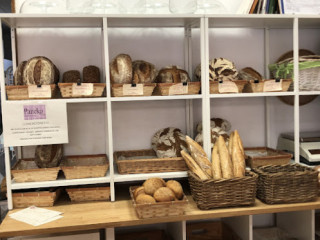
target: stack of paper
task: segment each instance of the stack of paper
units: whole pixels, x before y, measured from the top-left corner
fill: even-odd
[[[61,216],[62,212],[54,211],[36,207],[35,206],[31,206],[27,208],[9,215],[12,218],[16,220],[21,221],[34,226],[38,226],[61,218],[64,216]]]

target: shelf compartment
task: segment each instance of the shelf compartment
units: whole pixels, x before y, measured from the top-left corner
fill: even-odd
[[[84,92],[82,93],[78,93],[74,94],[74,86],[78,86],[77,85],[76,83],[58,83],[58,85],[60,89],[61,94],[63,98],[85,98],[98,97],[102,97],[105,89],[106,85],[105,83],[86,83],[88,87],[91,86],[91,91],[88,92],[88,89],[84,89]],[[81,86],[82,84],[78,85]]]
[[[9,100],[25,100],[34,99],[29,97],[29,87],[26,85],[20,85],[16,86],[5,86],[8,99]],[[51,92],[51,97],[34,98],[37,99],[49,99],[54,98],[57,93],[57,89],[55,84],[51,84],[50,86]]]
[[[100,201],[104,200],[105,201],[110,200],[110,187],[102,186],[96,186],[92,187],[88,186],[82,186],[78,187],[70,188],[65,188],[72,202],[81,202],[96,201]]]

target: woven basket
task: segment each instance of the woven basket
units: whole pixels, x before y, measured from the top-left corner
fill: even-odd
[[[109,200],[110,198],[110,187],[79,187],[77,188],[67,188],[66,190],[72,202],[79,202],[96,201]]]
[[[91,95],[73,95],[72,87],[74,83],[58,83],[59,89],[60,87],[61,96],[64,98],[78,98],[95,97],[99,97],[103,96],[104,90],[106,86],[106,84],[104,83],[92,83],[93,85],[93,91]]]
[[[210,81],[210,94],[218,94],[219,92],[219,82],[217,81]],[[247,82],[247,80],[233,80],[235,81],[231,81],[235,83],[238,88],[238,92],[240,93],[242,92],[244,87]]]
[[[194,174],[190,171],[188,171],[188,179],[190,186],[192,196],[197,205],[199,209],[204,210],[222,207],[243,206],[249,205],[253,205],[255,201],[256,191],[256,186],[258,175],[252,172],[246,171],[245,177],[239,178],[216,180],[211,179],[209,180],[201,180]]]
[[[135,201],[133,193],[135,189],[140,186],[131,186],[129,189],[133,205],[139,218],[145,219],[150,218],[164,217],[171,216],[183,215],[186,207],[188,203],[186,196],[184,196],[182,200],[173,201],[167,202],[158,202],[151,204],[152,203],[146,204],[137,204]]]
[[[201,82],[188,82],[187,84],[188,88],[188,92],[186,93],[182,93],[177,92],[173,94],[170,94],[173,92],[169,89],[171,89],[176,85],[178,84],[174,83],[157,83],[157,87],[156,87],[154,95],[168,96],[169,95],[192,95],[199,94],[201,86]],[[177,83],[180,85],[181,85],[181,83]]]
[[[44,207],[49,207],[53,206],[59,196],[61,192],[62,191],[58,188],[53,188],[47,191],[30,192],[26,192],[12,193],[12,197],[13,205],[14,208],[22,208],[31,206]]]
[[[256,82],[252,80],[249,80],[247,84],[244,87],[243,92],[246,93],[250,93],[263,92],[264,90],[264,83],[267,81],[271,81],[269,80],[264,80]],[[285,92],[288,91],[289,88],[291,83],[292,83],[292,79],[282,79],[282,85],[281,83],[282,88],[281,92]],[[273,79],[272,81],[274,81]]]
[[[146,83],[144,84],[143,85],[143,91],[141,95],[133,95],[124,93],[123,86],[125,84],[112,84],[111,89],[111,96],[114,97],[119,97],[136,96],[151,96],[153,92],[155,87],[156,87],[156,83]]]
[[[91,178],[100,177],[105,177],[109,166],[108,160],[106,155],[102,154],[98,154],[100,155],[88,155],[74,156],[70,156],[64,157],[60,165],[63,172],[67,180],[68,179]]]
[[[47,168],[38,168],[38,167],[34,161],[34,159],[20,159],[20,160],[16,162],[11,171],[12,174],[15,182],[29,182],[48,181],[52,181],[57,179],[58,173],[60,169],[60,167]]]
[[[258,184],[257,197],[264,202],[269,204],[284,203],[290,203],[305,202],[312,201],[316,199],[318,194],[318,172],[310,168],[296,164],[288,164],[284,165],[275,165],[263,166],[252,169],[259,175]]]
[[[47,98],[29,98],[28,86],[26,85],[19,85],[15,86],[7,86],[5,87],[8,99],[9,100],[18,100],[35,99],[49,99]],[[50,86],[51,90],[51,98],[55,97],[57,92],[57,89],[55,84],[51,84]]]
[[[118,172],[121,174],[127,174],[146,173],[169,172],[185,171],[188,169],[185,162],[182,157],[170,158],[157,158],[155,152],[151,148],[146,150],[139,150],[123,151],[119,151],[114,153],[114,158],[118,168]]]

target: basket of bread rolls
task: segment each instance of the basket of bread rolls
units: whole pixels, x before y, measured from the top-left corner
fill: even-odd
[[[132,61],[131,57],[127,54],[118,54],[110,63],[110,71],[111,93],[112,97],[140,96],[151,96],[156,85],[155,80],[158,71],[153,64],[142,60],[138,60]]]
[[[191,81],[188,72],[176,65],[171,65],[173,66],[168,66],[161,69],[158,74],[156,78],[157,86],[154,94],[163,96],[172,95],[186,95],[199,94],[201,86],[200,81]]]
[[[129,190],[134,207],[139,218],[150,218],[170,216],[183,215],[188,202],[181,185],[178,181],[174,180],[169,180],[166,182],[161,178],[149,178],[140,186],[131,186]]]
[[[250,171],[246,171],[244,153],[241,139],[237,130],[235,130],[230,135],[228,146],[226,143],[223,136],[220,135],[213,148],[212,153],[212,161],[210,162],[203,148],[196,142],[188,136],[186,138],[190,154],[182,150],[181,153],[189,168],[188,175],[188,179],[190,186],[192,196],[196,203],[199,209],[203,210],[221,207],[225,207],[251,205],[255,202],[257,174]]]

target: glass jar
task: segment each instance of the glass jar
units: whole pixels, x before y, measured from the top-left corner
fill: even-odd
[[[118,0],[119,8],[120,13],[137,14],[141,13],[145,13],[146,11],[146,0]]]
[[[35,14],[40,13],[56,13],[54,14],[66,13],[66,11],[65,4],[60,0],[27,0],[21,5],[20,12],[21,13],[30,13]]]
[[[169,2],[169,6],[170,12],[174,13],[187,14],[193,13],[196,11],[197,7],[197,1],[195,0],[170,0]]]

